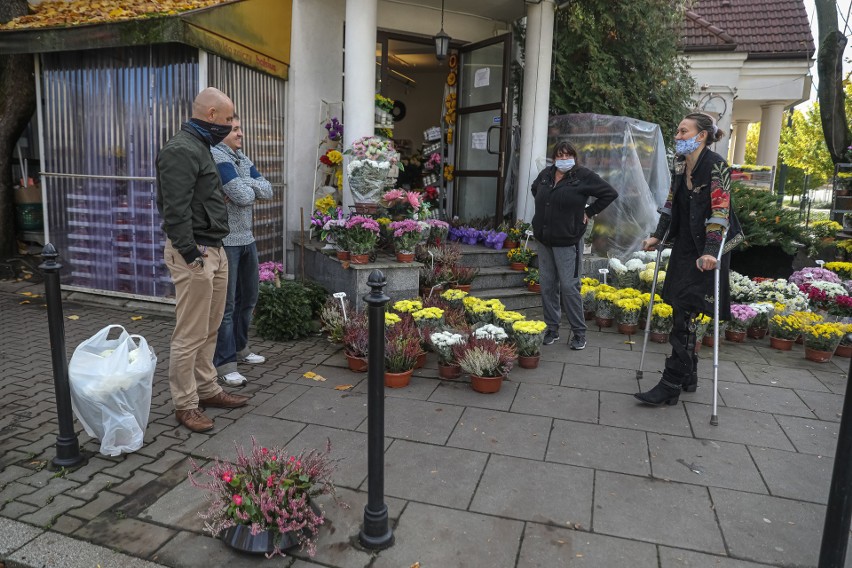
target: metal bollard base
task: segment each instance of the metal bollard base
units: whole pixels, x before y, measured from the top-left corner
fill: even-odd
[[[364,510],[364,522],[363,527],[359,534],[359,540],[362,546],[371,550],[382,550],[388,548],[394,544],[394,537],[393,532],[389,525],[388,512],[387,506],[383,505],[381,510],[377,511],[371,511],[367,505]]]

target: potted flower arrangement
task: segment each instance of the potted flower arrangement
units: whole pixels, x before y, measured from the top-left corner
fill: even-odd
[[[390,217],[396,220],[411,219],[415,218],[423,205],[421,196],[418,192],[399,189],[393,189],[384,193],[379,204],[386,209]]]
[[[527,230],[531,230],[531,225],[519,219],[515,223],[515,224],[506,231],[507,237],[504,243],[504,247],[508,249],[518,248],[519,244],[524,238]]]
[[[352,314],[343,326],[342,340],[344,345],[344,355],[347,360],[348,368],[353,371],[358,372],[363,372],[367,371],[367,362],[369,338],[367,316],[362,312]]]
[[[663,302],[655,303],[652,309],[650,333],[650,339],[657,343],[667,343],[673,326],[673,307]]]
[[[444,324],[444,310],[437,307],[426,307],[411,313],[412,318],[423,336],[427,337]]]
[[[642,301],[642,306],[639,317],[639,328],[644,330],[646,327],[648,306],[651,300],[649,291],[639,294],[638,298]],[[659,304],[663,303],[662,297],[658,294],[655,293],[654,304],[655,306]]]
[[[473,336],[477,339],[489,339],[499,343],[503,343],[508,339],[508,335],[502,327],[493,324],[487,323],[474,329]]]
[[[453,350],[454,347],[462,344],[465,340],[464,336],[455,332],[446,330],[431,334],[430,341],[439,358],[438,367],[439,377],[443,379],[457,379],[461,374],[461,368],[455,360]]]
[[[748,337],[756,339],[763,339],[767,333],[768,327],[768,321],[774,310],[774,305],[769,302],[757,302],[748,305],[754,310],[756,314],[747,330]]]
[[[801,335],[802,329],[801,320],[796,316],[792,314],[787,315],[783,314],[774,314],[769,321],[769,326],[770,346],[781,351],[790,351],[796,339]]]
[[[378,207],[377,202],[388,180],[392,168],[400,166],[399,159],[399,153],[395,150],[392,142],[375,136],[367,136],[354,141],[350,147],[343,153],[353,156],[347,167],[349,179],[349,187],[352,192],[356,210],[360,214],[372,214],[376,212]]]
[[[418,221],[409,219],[397,221],[389,223],[389,229],[391,233],[396,254],[396,259],[398,262],[407,263],[413,262],[415,248],[421,239],[422,231],[422,227]]]
[[[500,343],[491,339],[479,339],[471,336],[464,344],[454,346],[454,356],[463,371],[470,375],[472,389],[481,393],[494,393],[500,390],[504,378],[511,369],[516,353],[513,347],[505,343]]]
[[[384,383],[386,388],[401,388],[407,386],[410,382],[412,373],[422,352],[419,336],[415,333],[399,333],[395,331],[386,334],[385,349],[385,366]],[[402,326],[402,321],[393,327]]]
[[[491,323],[493,320],[493,313],[495,309],[499,310],[504,308],[503,304],[496,301],[488,301],[468,296],[464,302],[466,312],[472,324],[479,323]]]
[[[537,268],[525,267],[526,275],[523,280],[527,283],[527,287],[530,292],[540,293],[541,290],[539,269]]]
[[[482,232],[482,238],[484,246],[498,250],[502,249],[507,236],[506,233],[500,230],[488,230]]]
[[[495,310],[493,313],[493,319],[497,325],[501,326],[511,338],[513,335],[512,327],[515,322],[525,320],[525,316],[521,313],[516,311],[502,310]]]
[[[335,489],[331,479],[335,463],[329,459],[330,442],[324,452],[313,450],[292,455],[282,449],[260,447],[252,437],[252,448],[248,454],[237,444],[235,461],[224,461],[217,457],[205,470],[193,462],[189,478],[192,485],[207,492],[210,503],[209,509],[200,515],[205,521],[205,529],[215,537],[221,534],[226,544],[240,551],[270,556],[285,555],[283,551],[298,546],[306,550],[311,558],[315,555],[318,532],[326,520],[325,514],[315,505],[314,500],[319,496],[329,494],[336,498]]]
[[[507,251],[507,258],[510,263],[510,268],[513,270],[523,271],[535,255],[534,251],[526,247],[518,247]]]
[[[518,363],[520,367],[528,369],[533,369],[538,367],[540,356],[540,351],[546,329],[546,323],[542,321],[531,320],[529,321],[515,321],[512,325],[513,338],[518,352]]]
[[[345,229],[346,240],[350,251],[352,264],[365,264],[369,262],[369,255],[375,249],[379,234],[380,229],[378,223],[373,219],[359,215],[354,215],[346,222]]]
[[[426,222],[430,228],[428,239],[428,245],[433,246],[441,246],[446,242],[449,229],[449,224],[444,221],[436,219],[427,219]]]
[[[429,297],[436,291],[440,292],[443,288],[443,285],[449,282],[450,278],[444,266],[436,263],[435,266],[431,266],[425,265],[419,269],[419,289],[421,297]]]
[[[399,313],[408,314],[423,309],[423,303],[418,299],[408,299],[395,302],[392,307],[394,311]]]
[[[639,288],[643,290],[647,290],[649,293],[652,286],[654,273],[654,267],[655,263],[651,262],[646,266],[650,267],[640,271],[638,276],[639,280]],[[667,271],[660,269],[657,274],[657,286],[656,290],[661,290],[663,285],[665,282]]]
[[[470,267],[454,264],[448,268],[448,275],[451,281],[453,288],[467,292],[469,293],[472,283],[479,274],[479,268],[475,267]]]
[[[852,262],[847,262],[835,261],[826,263],[824,267],[838,275],[841,280],[847,280],[852,279]]]
[[[846,358],[852,357],[852,324],[839,324],[843,333],[839,344],[835,351],[835,355]]]
[[[812,361],[819,362],[829,362],[845,333],[840,323],[828,322],[806,326],[803,333],[805,349],[805,358]]]
[[[622,298],[615,301],[616,318],[618,323],[618,331],[624,334],[631,335],[637,332],[639,316],[642,308],[642,299],[633,297],[635,298]]]
[[[727,324],[725,332],[725,336],[728,341],[742,343],[746,336],[746,332],[757,315],[756,310],[745,304],[732,304],[730,307],[731,317]]]
[[[595,296],[595,321],[599,328],[612,327],[615,309],[614,302],[618,299],[615,292],[603,290],[599,286]]]
[[[445,291],[440,294],[440,298],[446,301],[451,307],[464,309],[463,302],[464,298],[468,296],[469,292],[456,288],[454,288],[449,290]]]
[[[353,312],[351,304],[348,300],[340,300],[330,296],[326,300],[320,312],[320,319],[323,331],[327,332],[329,341],[333,343],[338,343],[343,341],[344,328],[347,321],[344,312],[348,314]]]
[[[596,289],[600,282],[595,279],[589,278],[583,278],[581,285],[581,292],[584,314],[584,319],[588,321],[594,318],[596,303]],[[586,282],[591,280],[593,283]]]

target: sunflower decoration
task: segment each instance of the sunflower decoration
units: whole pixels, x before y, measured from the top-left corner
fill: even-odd
[[[447,144],[451,144],[453,143],[453,139],[454,131],[452,127],[448,128],[446,134]]]
[[[448,113],[456,110],[457,100],[457,95],[454,91],[446,95],[445,100],[445,107]]]
[[[445,115],[445,121],[448,125],[452,125],[455,123],[456,119],[456,115],[455,111],[451,111],[453,112],[447,112]]]
[[[446,181],[449,182],[453,181],[454,177],[454,167],[450,164],[445,164],[443,174]]]
[[[457,68],[458,62],[458,58],[457,54],[451,54],[448,60],[448,64],[450,69],[454,70]]]
[[[447,79],[447,85],[451,86],[451,87],[456,85],[457,79],[457,75],[456,71],[452,71],[448,74]]]

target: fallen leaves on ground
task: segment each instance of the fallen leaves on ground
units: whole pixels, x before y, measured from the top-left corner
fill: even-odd
[[[36,6],[30,6],[32,14],[16,18],[5,24],[0,24],[0,29],[23,29],[49,27],[64,27],[87,24],[104,23],[162,16],[170,16],[178,13],[223,3],[231,0],[75,0],[71,1],[61,0],[47,0]]]
[[[78,315],[70,315],[65,319],[73,320],[77,320],[81,317]]]
[[[320,375],[316,373],[310,371],[303,374],[303,377],[306,378],[316,381],[321,382],[325,382],[327,378],[325,378]]]
[[[131,316],[130,320],[131,319],[133,321],[138,321],[143,319],[143,316]]]
[[[345,391],[349,390],[353,388],[353,385],[349,384],[342,384],[344,385],[339,385],[333,388],[336,390],[341,391]]]
[[[21,292],[18,294],[31,298],[39,298],[42,296],[41,295],[30,292]]]
[[[19,303],[22,305],[28,304],[32,303],[28,300],[24,300]]]

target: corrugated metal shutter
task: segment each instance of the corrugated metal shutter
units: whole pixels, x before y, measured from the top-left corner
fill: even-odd
[[[208,86],[215,87],[226,93],[234,101],[245,135],[243,150],[256,166],[259,172],[273,184],[274,196],[271,200],[257,201],[254,206],[254,220],[253,233],[257,242],[258,253],[261,261],[284,262],[285,179],[284,175],[285,85],[283,81],[211,54],[208,57]]]

